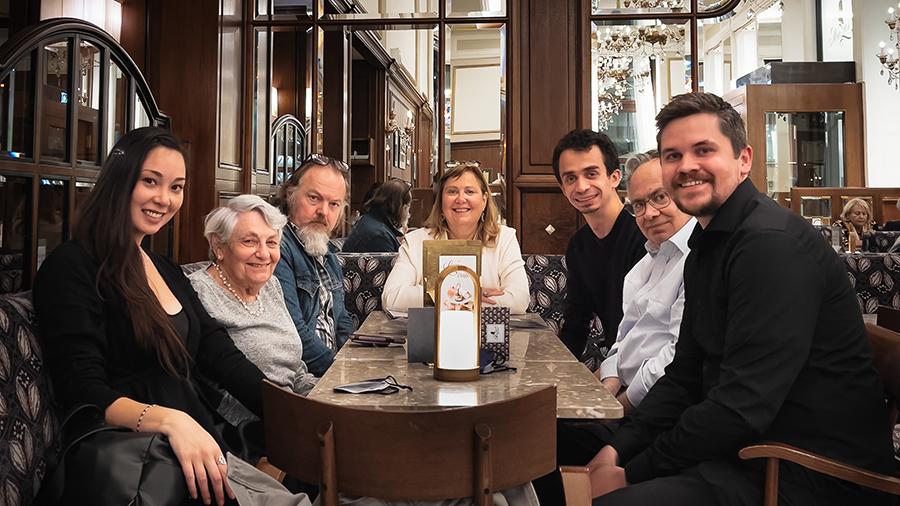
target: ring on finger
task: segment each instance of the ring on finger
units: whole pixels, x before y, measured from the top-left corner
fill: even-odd
[[[222,455],[220,455],[217,459],[217,463],[220,465],[227,465],[227,462],[224,456]]]

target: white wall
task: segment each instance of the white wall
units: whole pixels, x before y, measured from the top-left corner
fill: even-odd
[[[816,33],[815,0],[790,0],[783,2],[782,25],[782,55],[783,61],[816,61]],[[854,4],[861,2],[863,0],[855,0]]]
[[[853,2],[854,17],[854,54],[857,65],[857,80],[864,83],[865,143],[867,175],[867,185],[871,187],[900,187],[900,160],[898,156],[897,145],[900,140],[900,127],[897,122],[900,117],[900,92],[887,83],[887,75],[880,75],[881,65],[875,55],[878,51],[880,41],[891,44],[889,30],[884,22],[889,7],[898,8],[895,0],[858,0]]]

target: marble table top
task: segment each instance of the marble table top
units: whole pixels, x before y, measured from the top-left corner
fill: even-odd
[[[517,371],[500,371],[480,376],[479,380],[468,382],[450,382],[434,380],[432,366],[420,363],[407,363],[406,346],[368,347],[349,342],[338,353],[333,364],[308,396],[319,401],[360,408],[394,410],[428,410],[484,404],[522,395],[551,384],[557,386],[557,417],[571,419],[622,418],[623,408],[583,364],[578,361],[535,313],[511,318],[510,357],[506,364],[515,367]],[[337,385],[385,377],[391,374],[400,384],[413,386],[412,392],[403,389],[393,395],[336,393],[332,390]],[[365,334],[405,335],[405,320],[390,320],[386,313],[372,312],[357,332]]]

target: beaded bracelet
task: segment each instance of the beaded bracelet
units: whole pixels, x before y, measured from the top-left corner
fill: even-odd
[[[156,404],[150,404],[152,405],[148,405],[144,408],[137,421],[136,432],[139,432],[142,420],[147,411],[151,408],[157,406]]]

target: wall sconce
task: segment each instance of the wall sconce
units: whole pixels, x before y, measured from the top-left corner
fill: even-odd
[[[438,296],[435,312],[435,360],[433,377],[438,380],[451,381],[473,381],[479,379],[479,354],[481,339],[481,292],[480,277],[469,267],[457,264],[446,267],[439,275],[436,289]]]
[[[396,121],[396,112],[393,108],[390,113],[390,118],[388,124],[385,129],[386,135],[386,150],[391,150],[391,138],[395,133],[399,138],[400,144],[400,148],[405,151],[411,149],[412,139],[412,135],[415,130],[415,125],[412,119],[412,111],[407,110],[407,122],[405,127],[400,128]]]

